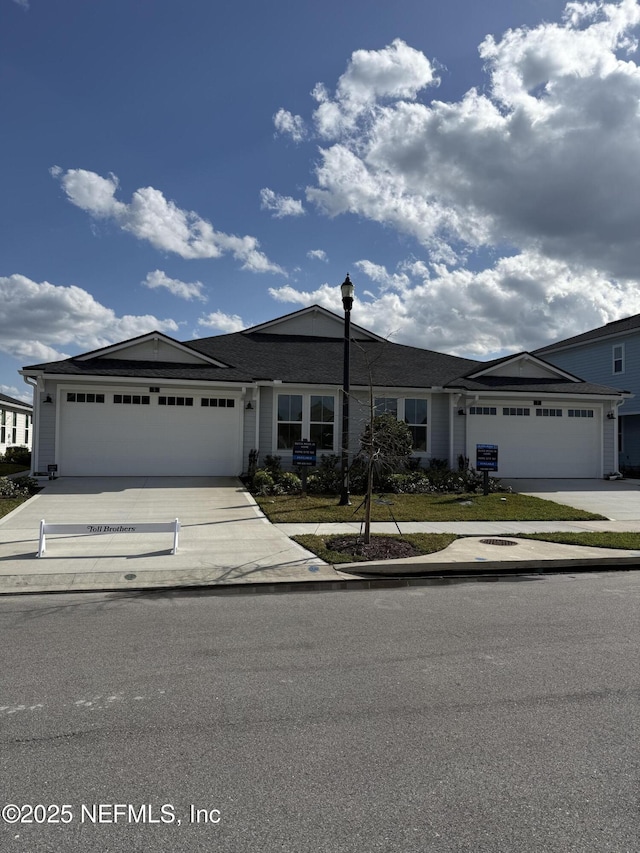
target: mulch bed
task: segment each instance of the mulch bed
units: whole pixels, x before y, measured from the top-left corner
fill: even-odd
[[[419,556],[420,552],[410,543],[401,539],[382,536],[372,536],[370,544],[365,545],[360,537],[353,535],[336,537],[326,541],[327,548],[342,553],[349,554],[372,561]]]

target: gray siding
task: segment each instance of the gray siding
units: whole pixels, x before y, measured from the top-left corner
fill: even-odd
[[[626,390],[636,395],[633,399],[626,400],[620,410],[622,416],[640,413],[640,332],[623,337],[590,343],[542,356],[542,358],[583,379],[622,390]],[[613,374],[613,345],[624,344],[624,374]]]
[[[260,405],[259,409],[260,417],[259,440],[259,464],[262,464],[266,455],[273,453],[273,436],[274,392],[272,387],[262,387],[259,389],[260,399]]]
[[[38,460],[32,460],[32,466],[36,471],[47,472],[47,465],[56,463],[55,452],[55,439],[57,403],[51,404],[45,404],[41,401],[46,398],[47,394],[51,394],[52,399],[56,401],[57,389],[55,383],[47,383],[45,392],[41,396],[39,411],[39,437]]]
[[[242,463],[242,472],[246,473],[248,469],[249,458],[249,454],[252,449],[256,449],[256,421],[257,413],[256,402],[253,409],[247,409],[246,406],[250,398],[244,401],[240,400],[240,405],[245,406],[243,414],[243,440]]]
[[[617,420],[612,420],[603,416],[603,472],[605,476],[618,470],[619,465],[618,461],[617,444],[617,433],[618,425]]]
[[[443,394],[433,394],[431,400],[430,411],[428,411],[428,423],[430,435],[431,449],[431,458],[449,460],[449,407],[450,399],[449,395]]]
[[[453,445],[453,457],[450,461],[451,468],[455,470],[458,468],[458,456],[465,456],[466,446],[466,424],[467,420],[466,416],[461,416],[457,414],[459,408],[464,408],[464,401],[461,401],[459,405],[453,410],[453,434],[454,438]]]

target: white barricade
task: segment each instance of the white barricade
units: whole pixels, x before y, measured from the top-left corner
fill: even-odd
[[[40,521],[39,549],[36,557],[41,557],[46,551],[46,534],[90,535],[148,533],[155,533],[170,532],[174,534],[172,554],[177,553],[180,524],[177,518],[171,522],[154,522],[134,523],[128,522],[104,524],[105,523],[82,524],[46,523],[44,519]]]

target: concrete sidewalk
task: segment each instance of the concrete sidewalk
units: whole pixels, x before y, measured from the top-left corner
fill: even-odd
[[[359,531],[360,524],[270,525],[239,481],[232,478],[127,477],[123,478],[66,478],[43,482],[44,490],[0,521],[0,594],[27,592],[126,590],[194,586],[218,587],[227,591],[263,591],[289,584],[302,588],[343,588],[353,579],[377,574],[391,576],[471,574],[482,572],[527,572],[589,568],[627,568],[640,566],[640,552],[570,546],[512,538],[523,532],[607,530],[640,531],[640,520],[585,522],[515,522],[399,523],[400,532],[452,532],[469,538],[457,540],[442,552],[404,560],[348,564],[335,569],[297,545],[288,537],[302,533],[328,534]],[[53,523],[116,524],[151,521],[171,521],[178,516],[181,526],[178,554],[171,554],[172,536],[167,533],[145,534],[47,535],[47,550],[43,558],[36,558],[40,519]],[[375,533],[398,533],[398,527],[392,522],[372,524]],[[488,544],[480,540],[507,536],[514,544]]]
[[[319,578],[336,579],[335,571],[291,540],[266,520],[249,495],[236,478],[123,477],[119,478],[65,478],[42,482],[43,490],[0,521],[0,592],[118,589],[207,584],[275,583]],[[37,558],[40,519],[51,523],[116,524],[156,521],[169,522],[178,517],[181,527],[178,552],[172,555],[173,534],[47,535],[47,553]]]

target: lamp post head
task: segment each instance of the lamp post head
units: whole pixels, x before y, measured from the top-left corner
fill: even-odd
[[[350,279],[349,275],[348,273],[345,279],[341,286],[341,292],[344,312],[351,311],[353,305],[354,287]]]

